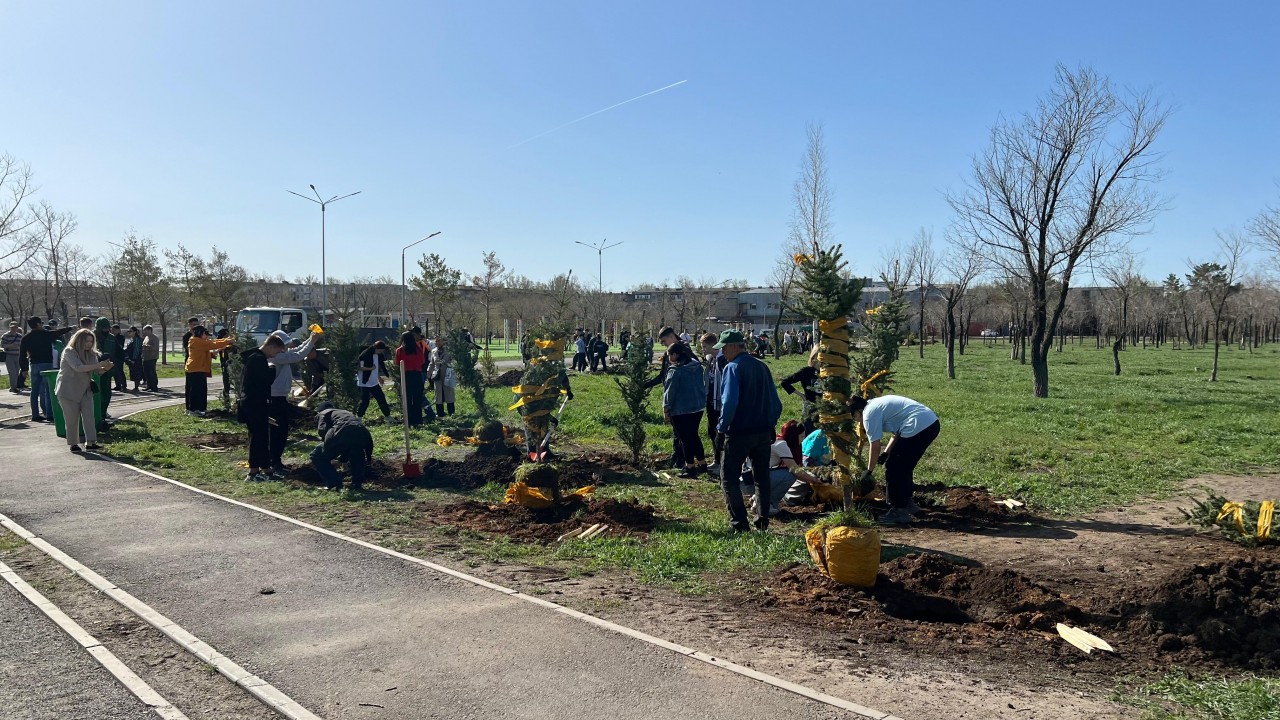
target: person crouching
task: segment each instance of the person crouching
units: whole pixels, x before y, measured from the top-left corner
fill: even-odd
[[[271,470],[270,433],[270,403],[276,370],[269,365],[269,360],[285,350],[284,342],[277,336],[267,336],[262,346],[241,352],[242,367],[241,394],[236,417],[247,426],[249,439],[249,470],[245,481],[268,481]],[[190,358],[196,357],[198,337],[193,335]]]
[[[317,433],[323,440],[312,452],[310,456],[312,463],[325,486],[332,489],[341,489],[343,483],[331,463],[335,459],[349,463],[352,490],[360,490],[365,476],[366,465],[373,460],[373,441],[371,435],[359,417],[348,411],[336,409],[330,402],[324,402],[318,408]]]

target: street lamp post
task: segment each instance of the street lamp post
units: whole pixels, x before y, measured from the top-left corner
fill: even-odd
[[[602,255],[603,251],[620,245],[624,241],[620,241],[611,245],[606,245],[608,239],[603,239],[598,245],[594,245],[577,241],[574,243],[596,250],[598,255],[598,293],[601,297],[601,302],[603,302],[602,292]],[[600,320],[600,332],[603,336],[605,330],[604,325],[603,311]]]
[[[321,324],[327,323],[327,275],[325,245],[325,213],[327,206],[339,200],[358,195],[362,191],[358,191],[340,197],[334,196],[326,200],[321,197],[313,183],[310,188],[317,197],[313,198],[288,190],[289,193],[319,205],[322,213],[322,305]]]
[[[401,314],[400,319],[402,333],[406,331],[404,327],[406,314],[406,304],[405,300],[406,296],[405,257],[407,250],[420,243],[439,235],[443,231],[437,231],[429,235],[402,248],[401,258],[402,272]]]

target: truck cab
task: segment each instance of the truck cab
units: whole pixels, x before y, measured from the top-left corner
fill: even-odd
[[[313,321],[311,314],[304,308],[275,307],[255,307],[239,310],[236,319],[236,331],[239,336],[252,338],[253,342],[261,343],[269,334],[281,329],[293,338],[304,339],[309,335],[309,327]]]

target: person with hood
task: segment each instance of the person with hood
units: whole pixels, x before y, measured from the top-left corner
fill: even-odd
[[[411,427],[420,426],[423,422],[424,392],[424,367],[427,356],[414,333],[410,330],[401,336],[401,345],[395,350],[394,359],[396,366],[403,368],[404,380],[401,392],[405,394],[406,420]]]
[[[271,386],[268,410],[268,431],[269,452],[271,460],[271,477],[282,480],[287,475],[287,468],[283,462],[283,453],[288,441],[289,426],[292,407],[288,400],[289,394],[293,384],[293,365],[302,362],[309,354],[321,336],[313,332],[307,339],[299,345],[284,330],[278,330],[271,334],[287,347],[291,343],[298,345],[291,349],[284,349],[269,357],[269,364],[276,371]]]
[[[371,398],[376,401],[387,423],[391,423],[391,410],[381,386],[382,379],[390,376],[385,362],[388,351],[385,341],[379,340],[361,352],[358,358],[357,386],[361,392],[361,397],[355,414],[363,419]]]
[[[435,412],[436,416],[442,417],[446,414],[451,415],[455,414],[455,388],[456,382],[453,378],[454,371],[452,367],[453,359],[446,347],[446,337],[442,334],[437,336],[434,348],[430,351],[427,378],[432,384],[435,397]]]
[[[142,331],[141,353],[143,380],[147,391],[154,392],[159,390],[158,384],[157,365],[160,355],[160,338],[155,335],[152,325],[144,325]]]
[[[331,489],[341,489],[342,481],[330,462],[336,460],[348,462],[350,470],[352,490],[360,490],[365,477],[366,465],[373,460],[373,440],[368,430],[357,416],[347,411],[335,409],[332,403],[326,402],[318,406],[317,433],[322,440],[309,455],[314,467],[326,486]]]
[[[706,393],[705,374],[702,366],[685,343],[674,343],[667,350],[670,366],[664,379],[662,400],[664,417],[680,440],[678,447],[682,450],[685,470],[681,477],[696,478],[707,470],[704,446],[698,429],[706,406]]]
[[[83,426],[86,450],[94,451],[101,448],[97,443],[96,421],[94,415],[94,394],[107,385],[109,380],[105,374],[100,377],[95,390],[92,372],[110,373],[114,364],[109,360],[101,360],[95,349],[95,333],[86,329],[77,331],[62,353],[55,391],[63,413],[69,450],[74,453],[80,453],[80,431]]]
[[[240,353],[242,363],[241,394],[237,410],[237,419],[246,424],[248,431],[249,470],[245,480],[251,482],[268,480],[272,462],[270,447],[270,404],[276,372],[268,362],[285,350],[284,341],[274,335],[269,335],[261,346]],[[204,328],[199,326],[193,331],[189,346],[189,363],[201,353],[207,355],[220,349],[202,349],[200,343]],[[222,341],[204,341],[212,344]]]
[[[191,336],[186,345],[188,354],[184,369],[186,382],[185,393],[186,410],[189,415],[204,416],[207,409],[208,379],[211,375],[212,356],[220,351],[233,345],[235,340],[229,337],[215,340],[209,338],[206,328],[200,324],[191,329]],[[270,397],[268,392],[263,398]]]

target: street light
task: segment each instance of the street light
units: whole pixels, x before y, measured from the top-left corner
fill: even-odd
[[[288,190],[289,193],[319,205],[322,213],[322,307],[321,324],[327,323],[327,274],[325,254],[325,212],[328,204],[360,194],[361,190],[340,197],[335,196],[325,200],[321,197],[313,183],[310,188],[317,197],[313,198]]]
[[[405,324],[406,310],[405,298],[406,294],[405,259],[406,251],[414,246],[440,234],[443,231],[437,231],[429,235],[402,248],[401,260],[402,270],[402,297],[400,322],[402,326],[401,331],[402,333],[406,331],[403,326]]]
[[[602,255],[603,251],[620,245],[624,241],[620,241],[611,245],[605,245],[608,239],[603,239],[599,245],[593,245],[577,241],[574,243],[596,250],[598,254],[598,292],[602,292]]]
[[[599,245],[593,245],[579,241],[575,241],[575,243],[596,250],[598,255],[598,294],[602,296],[603,292],[602,287],[602,255],[603,251],[620,245],[624,241],[620,241],[611,245],[606,245],[608,239],[603,239]],[[600,321],[600,332],[603,336],[605,329],[605,322],[602,311]],[[600,298],[603,305],[603,297]]]

